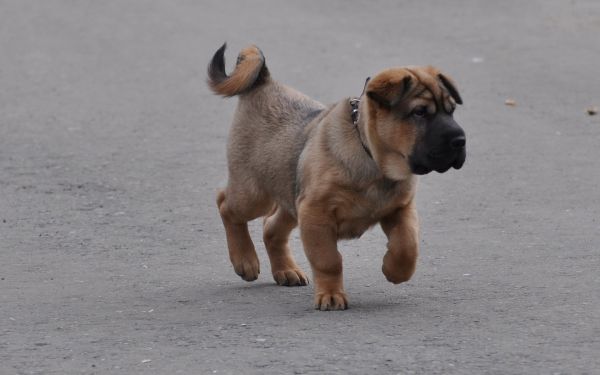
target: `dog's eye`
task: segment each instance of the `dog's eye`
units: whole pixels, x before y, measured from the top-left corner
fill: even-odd
[[[412,112],[413,116],[418,117],[425,117],[427,114],[427,110],[425,106],[418,106],[420,107],[416,107]]]

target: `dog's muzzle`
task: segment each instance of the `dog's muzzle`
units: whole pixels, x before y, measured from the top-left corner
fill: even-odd
[[[427,144],[417,149],[413,155],[411,155],[410,160],[411,169],[414,174],[423,175],[433,171],[440,173],[444,173],[451,168],[460,169],[463,165],[466,159],[466,138],[463,130],[459,127],[454,127],[451,132],[442,135],[435,138],[443,140],[432,147],[427,147]]]

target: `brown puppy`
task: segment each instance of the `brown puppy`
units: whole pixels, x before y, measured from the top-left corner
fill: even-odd
[[[358,237],[378,222],[389,239],[382,270],[387,280],[396,284],[409,280],[414,273],[418,252],[418,220],[414,202],[417,174],[426,174],[433,170],[444,172],[452,167],[459,169],[465,161],[465,134],[452,117],[456,104],[463,104],[453,81],[433,67],[390,68],[379,73],[365,85],[366,97],[352,100],[346,98],[328,107],[271,79],[262,52],[254,45],[240,52],[235,70],[229,77],[224,70],[224,44],[215,54],[208,68],[208,82],[214,93],[228,97],[240,95],[230,134],[227,151],[229,175],[227,187],[218,193],[217,204],[225,227],[230,258],[236,273],[249,282],[258,278],[259,262],[247,228],[247,221],[264,216],[264,241],[271,264],[272,273],[277,284],[291,286],[306,285],[309,279],[297,265],[288,246],[289,233],[298,225],[306,254],[312,269],[315,286],[314,308],[325,310],[346,309],[348,305],[343,286],[342,258],[337,248],[337,240]]]

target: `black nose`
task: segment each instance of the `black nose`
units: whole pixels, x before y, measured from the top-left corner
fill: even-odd
[[[466,141],[466,140],[465,136],[457,136],[450,141],[450,147],[454,150],[459,150],[465,147]]]

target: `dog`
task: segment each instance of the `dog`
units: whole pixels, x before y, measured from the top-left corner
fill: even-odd
[[[208,84],[214,93],[226,97],[239,97],[227,145],[228,179],[226,187],[217,193],[217,206],[225,228],[230,260],[236,273],[246,281],[256,280],[260,272],[259,261],[246,223],[263,216],[263,238],[270,262],[273,277],[278,285],[301,286],[308,284],[309,279],[296,263],[288,245],[289,234],[298,225],[305,253],[311,266],[314,284],[314,308],[321,310],[345,310],[349,305],[343,285],[342,257],[337,248],[338,240],[357,238],[378,222],[389,240],[381,269],[387,280],[395,284],[408,281],[414,273],[418,254],[419,225],[415,203],[417,176],[434,171],[442,173],[452,168],[461,169],[466,158],[465,133],[453,118],[453,112],[462,99],[453,80],[435,68],[414,66],[389,68],[368,79],[360,98],[346,98],[328,107],[272,79],[261,50],[254,45],[240,51],[235,68],[229,76],[225,70],[225,43],[214,55],[208,67]]]

